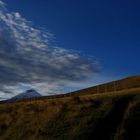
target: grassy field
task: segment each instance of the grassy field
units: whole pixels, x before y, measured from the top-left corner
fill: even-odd
[[[126,90],[99,94],[88,94],[80,96],[79,95],[75,96],[68,97],[39,100],[24,102],[19,102],[3,104],[0,104],[0,140],[93,140],[140,140],[140,88],[135,88]]]
[[[136,88],[140,87],[140,75],[136,75],[138,76],[127,77],[129,78],[122,79],[115,81],[99,85],[92,87],[91,87],[77,91],[70,93],[69,94],[79,95],[79,96],[83,95],[92,94],[104,93],[109,92],[114,92],[119,91],[126,90],[134,88]]]

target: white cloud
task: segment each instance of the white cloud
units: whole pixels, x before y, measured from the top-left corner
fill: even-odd
[[[84,79],[85,80],[98,71],[99,65],[96,61],[88,59],[83,58],[82,55],[75,52],[58,47],[53,47],[55,46],[49,44],[52,36],[52,34],[43,30],[32,27],[31,22],[29,22],[24,18],[17,12],[9,12],[2,1],[0,1],[0,24],[1,28],[0,33],[0,78],[1,76],[0,84],[0,88],[3,93],[5,92],[5,94],[0,94],[1,98],[2,97],[7,95],[8,97],[18,93],[22,88],[20,89],[17,87],[29,87],[34,88],[45,95],[52,93],[60,93],[65,85],[67,85],[72,82],[76,82]]]

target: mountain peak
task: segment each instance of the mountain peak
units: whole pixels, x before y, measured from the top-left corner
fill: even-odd
[[[25,92],[28,93],[37,92],[33,89],[30,89]]]
[[[41,94],[34,90],[35,89],[32,89],[28,90],[11,98],[11,99],[8,100],[11,101],[17,101],[25,99],[30,99],[34,98],[41,97]]]

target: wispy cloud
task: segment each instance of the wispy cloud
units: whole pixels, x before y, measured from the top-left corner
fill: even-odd
[[[33,27],[30,22],[29,22],[24,18],[17,12],[12,12],[8,11],[4,3],[0,0],[0,61],[0,92],[1,90],[0,96],[2,97],[6,96],[8,97],[19,92],[22,88],[18,87],[31,87],[36,89],[45,94],[57,93],[61,91],[64,86],[72,82],[77,82],[88,78],[99,70],[99,66],[98,62],[92,59],[85,58],[79,53],[62,48],[51,45],[50,46],[50,42],[52,34],[46,31]]]

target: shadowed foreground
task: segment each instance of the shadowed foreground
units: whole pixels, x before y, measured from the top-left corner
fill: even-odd
[[[37,100],[31,101],[0,104],[0,140],[62,140],[92,140],[90,139],[99,140],[140,140],[140,87],[135,89],[125,90],[112,93],[97,94],[80,96],[76,96],[52,99]]]

